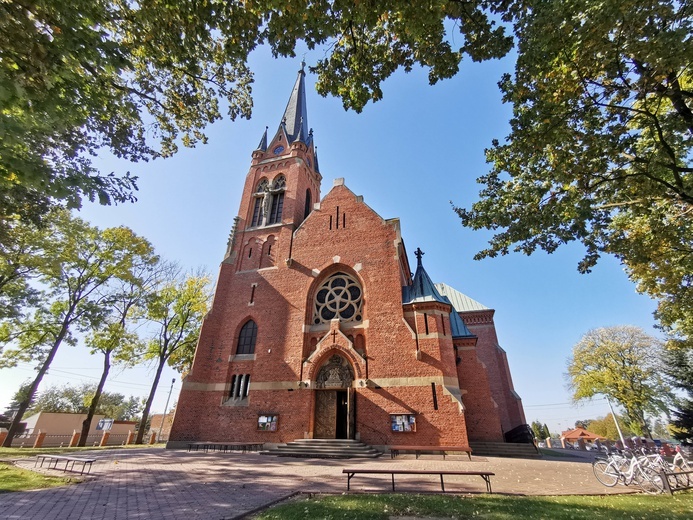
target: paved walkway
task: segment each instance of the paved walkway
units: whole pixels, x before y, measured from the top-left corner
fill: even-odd
[[[489,470],[497,474],[491,479],[494,493],[537,495],[600,494],[629,491],[623,487],[607,488],[598,483],[592,473],[589,459],[550,459],[540,460],[475,457],[470,461],[464,456],[457,457],[423,456],[417,460],[411,454],[393,460],[386,456],[373,460],[327,460],[280,458],[256,454],[188,452],[153,448],[98,451],[91,475],[78,484],[44,490],[0,494],[0,516],[5,520],[118,520],[122,519],[203,520],[235,519],[299,492],[326,493],[342,493],[346,491],[346,476],[340,472],[346,467],[364,467],[436,469]],[[485,484],[479,476],[445,477],[446,491],[456,493],[480,493],[485,491]],[[397,491],[441,491],[438,477],[400,476],[397,480]],[[389,492],[391,478],[386,475],[373,476],[357,475],[352,481],[352,490],[358,492]],[[23,459],[16,465],[33,470],[33,459]]]

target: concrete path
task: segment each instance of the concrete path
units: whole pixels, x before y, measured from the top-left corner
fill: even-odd
[[[494,493],[537,495],[583,494],[601,494],[633,491],[624,487],[607,488],[598,483],[592,473],[589,459],[540,460],[475,457],[470,461],[464,456],[457,457],[423,456],[417,460],[411,454],[393,460],[386,456],[373,460],[328,460],[281,458],[256,454],[187,452],[153,448],[112,450],[93,452],[96,459],[91,474],[78,484],[44,490],[0,494],[0,517],[4,520],[118,520],[122,519],[203,520],[236,519],[298,493],[346,493],[346,477],[341,471],[345,467],[486,470],[495,472],[492,483]],[[400,476],[396,479],[398,492],[440,492],[439,477]],[[485,484],[479,476],[445,477],[446,491],[454,493],[485,493]],[[352,481],[351,492],[388,492],[392,489],[388,475],[369,476],[357,475]],[[33,458],[17,461],[18,466],[33,470]]]

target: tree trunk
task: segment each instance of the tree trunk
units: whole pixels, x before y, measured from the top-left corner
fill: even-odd
[[[19,408],[10,426],[6,437],[2,445],[4,447],[11,447],[12,442],[18,430],[24,414],[29,407],[43,378],[46,373],[56,354],[58,349],[67,333],[72,313],[72,308],[64,320],[60,331],[46,359],[38,372],[36,377],[30,386],[28,390],[26,398],[20,403]]]
[[[151,390],[144,409],[142,413],[142,417],[138,427],[138,430],[135,444],[142,444],[146,425],[149,413],[157,388],[160,378],[162,372],[166,361],[166,357],[160,357],[159,362]]]
[[[94,395],[92,398],[86,419],[82,422],[82,428],[78,443],[78,447],[84,447],[85,445],[94,415],[110,370],[110,361],[111,351],[104,351],[104,357],[103,372]]]

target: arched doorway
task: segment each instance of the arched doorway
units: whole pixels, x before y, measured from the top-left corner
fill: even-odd
[[[347,439],[354,438],[354,426],[355,408],[354,391],[352,385],[354,378],[352,367],[344,357],[335,354],[319,369],[315,385],[315,403],[314,438],[335,439]]]

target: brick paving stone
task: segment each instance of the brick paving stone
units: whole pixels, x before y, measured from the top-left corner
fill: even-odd
[[[534,495],[603,494],[633,491],[624,487],[607,488],[598,483],[592,473],[589,459],[517,459],[473,457],[472,462],[463,457],[423,456],[419,459],[406,455],[393,459],[383,457],[375,460],[327,460],[278,458],[251,453],[201,453],[147,448],[134,450],[110,450],[95,452],[98,461],[83,482],[52,489],[0,494],[0,508],[3,520],[148,520],[154,518],[165,520],[225,520],[242,517],[250,512],[299,492],[314,493],[342,493],[346,491],[346,476],[340,472],[345,467],[434,469],[443,468],[493,471],[492,486],[495,493]],[[402,476],[396,479],[398,491],[441,491],[438,477]],[[480,493],[485,491],[485,484],[479,476],[445,477],[446,491],[459,493],[464,492]],[[390,476],[359,476],[352,480],[351,489],[356,492],[390,492]],[[22,459],[16,465],[33,470],[33,459]],[[43,470],[44,473],[60,474],[64,473]]]

